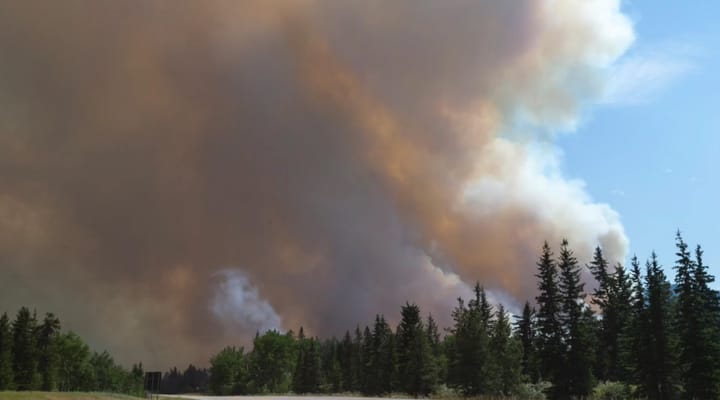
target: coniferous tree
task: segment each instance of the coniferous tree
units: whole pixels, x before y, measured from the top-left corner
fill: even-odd
[[[306,354],[306,339],[304,333],[304,329],[301,325],[297,339],[297,358],[295,364],[295,369],[293,373],[292,390],[297,394],[306,393],[305,389],[306,385],[304,381],[307,373],[303,370],[306,366],[305,360]]]
[[[460,297],[457,306],[453,311],[452,315],[454,323],[448,343],[450,344],[449,350],[448,383],[459,390],[466,396],[474,396],[484,393],[487,388],[487,382],[486,365],[488,356],[489,334],[483,325],[478,302],[472,300],[468,308]]]
[[[642,383],[645,394],[650,400],[663,400],[677,398],[677,366],[676,362],[677,342],[672,322],[673,298],[671,287],[658,261],[654,251],[646,265],[647,308],[645,312],[645,318],[643,335],[647,345],[647,363],[642,366],[645,370],[644,376],[646,381]]]
[[[538,307],[537,318],[538,352],[541,361],[540,363],[541,379],[553,382],[559,378],[559,367],[563,365],[565,348],[563,342],[563,334],[562,325],[560,320],[561,306],[560,292],[558,286],[558,273],[556,263],[552,260],[553,255],[547,242],[545,242],[542,249],[542,253],[537,263],[538,269],[538,287],[539,293],[536,298]]]
[[[446,381],[447,371],[447,359],[443,350],[438,326],[431,314],[429,313],[426,324],[426,330],[431,352],[431,365],[434,370],[431,375],[437,380],[431,384],[433,386]]]
[[[719,380],[720,376],[720,356],[718,326],[718,297],[717,292],[709,288],[708,283],[713,281],[713,276],[708,274],[702,260],[702,250],[698,245],[694,261],[679,231],[676,236],[677,256],[675,267],[676,271],[676,322],[679,336],[680,354],[679,359],[685,398],[691,399],[720,398]]]
[[[496,315],[494,324],[492,324],[492,333],[490,339],[489,363],[488,372],[489,376],[487,393],[494,395],[509,396],[515,393],[522,380],[522,351],[520,343],[512,334],[512,329],[507,315],[503,306],[499,305]]]
[[[12,348],[13,340],[12,333],[9,319],[7,313],[3,313],[0,319],[0,391],[9,390],[14,389],[13,358]]]
[[[339,359],[342,377],[341,386],[341,390],[344,392],[349,392],[354,390],[353,381],[353,342],[349,331],[346,332],[340,345]]]
[[[361,380],[360,390],[363,394],[368,395],[372,394],[373,387],[376,387],[374,370],[373,369],[372,358],[374,350],[372,334],[368,326],[364,328],[362,339],[361,361],[362,360],[361,370],[362,382]]]
[[[57,366],[58,358],[56,346],[57,338],[60,332],[60,321],[53,313],[47,313],[38,331],[37,339],[38,361],[38,371],[41,377],[41,388],[45,391],[51,391],[55,389],[57,384]]]
[[[625,369],[623,360],[624,338],[629,328],[632,318],[632,282],[623,265],[619,263],[615,267],[615,272],[611,275],[608,296],[607,314],[611,320],[605,321],[606,316],[603,316],[603,324],[601,328],[604,333],[605,345],[607,349],[607,369],[604,379],[612,381],[627,381],[627,376],[629,371]]]
[[[353,375],[352,390],[357,391],[361,391],[365,381],[364,374],[363,337],[359,325],[357,325],[355,331],[355,338],[353,344],[352,365]]]
[[[537,382],[539,375],[537,360],[535,322],[535,310],[531,307],[529,302],[526,301],[523,308],[522,315],[517,317],[516,326],[516,336],[521,345],[522,353],[522,360],[521,365],[523,375],[531,382]]]
[[[13,364],[15,385],[18,390],[34,390],[37,386],[37,350],[35,332],[35,324],[34,319],[28,308],[23,307],[19,310],[13,325]]]
[[[611,359],[616,356],[615,341],[617,337],[617,330],[616,323],[617,317],[610,301],[610,296],[613,284],[611,275],[608,270],[608,263],[604,256],[600,247],[596,247],[593,258],[588,267],[597,282],[597,287],[594,289],[591,302],[597,306],[602,317],[600,325],[598,345],[596,350],[595,371],[598,378],[602,380],[608,379],[609,371],[613,362]]]
[[[407,303],[401,310],[401,321],[397,330],[398,369],[400,389],[404,392],[416,396],[429,394],[434,380],[430,366],[431,358],[431,351],[420,315],[420,310],[417,305]]]
[[[560,272],[559,284],[561,303],[561,318],[566,348],[563,367],[559,377],[555,382],[556,386],[555,391],[556,395],[579,398],[587,396],[593,387],[594,379],[592,373],[593,350],[591,346],[592,342],[592,319],[585,316],[584,286],[580,278],[580,267],[569,246],[567,240],[563,240],[558,261],[558,268]]]

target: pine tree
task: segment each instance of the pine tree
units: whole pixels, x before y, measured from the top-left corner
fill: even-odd
[[[296,394],[301,394],[305,393],[306,383],[304,380],[307,374],[304,369],[306,366],[305,360],[306,356],[306,347],[307,345],[303,327],[301,325],[297,339],[297,357],[293,374],[292,389]]]
[[[436,382],[433,382],[433,386],[442,382],[445,382],[447,377],[447,360],[443,350],[438,326],[431,314],[429,313],[426,324],[426,330],[432,358],[431,365],[434,370],[432,374],[436,379]]]
[[[599,342],[596,351],[595,371],[599,379],[603,380],[608,379],[609,372],[612,363],[611,358],[616,357],[615,341],[617,337],[617,329],[616,324],[617,316],[610,302],[610,294],[613,286],[612,277],[608,271],[608,264],[604,257],[600,247],[596,247],[593,258],[588,267],[597,282],[598,286],[594,289],[591,302],[597,306],[600,312],[602,319],[599,335]]]
[[[349,392],[353,390],[353,345],[352,338],[349,331],[346,332],[340,345],[339,357],[341,373],[342,374],[341,389],[344,392]]]
[[[521,365],[523,375],[531,382],[537,382],[539,376],[539,372],[537,366],[537,360],[535,322],[535,309],[530,307],[530,303],[526,301],[524,305],[522,315],[516,318],[516,336],[521,345],[522,353],[522,360]]]
[[[35,324],[34,319],[30,312],[26,307],[22,307],[19,311],[13,324],[13,355],[14,377],[17,390],[35,390],[37,382],[37,353],[35,335]]]
[[[643,365],[645,381],[642,385],[645,393],[650,400],[663,400],[676,398],[677,392],[677,367],[676,363],[677,345],[672,319],[673,299],[671,287],[658,261],[654,251],[646,265],[647,308],[645,312],[644,332],[641,332],[647,344],[647,363]]]
[[[559,285],[561,302],[561,319],[566,347],[564,367],[556,383],[555,393],[560,396],[579,397],[584,397],[588,395],[593,386],[594,380],[592,373],[592,329],[591,322],[584,314],[584,286],[580,278],[580,267],[567,241],[563,239],[558,264],[560,275]]]
[[[431,358],[431,351],[420,315],[420,308],[414,304],[407,303],[401,310],[401,321],[397,331],[398,365],[399,383],[402,391],[415,396],[422,395],[428,395],[431,391],[434,380],[430,366]]]
[[[484,393],[487,388],[487,380],[486,367],[488,356],[489,334],[483,325],[478,302],[471,302],[472,307],[466,307],[463,301],[460,297],[457,306],[453,311],[452,315],[454,322],[450,337],[448,338],[449,348],[448,383],[459,390],[466,396],[474,396]]]
[[[373,361],[373,357],[374,349],[371,331],[367,325],[363,330],[361,357],[362,362],[361,367],[361,372],[362,380],[359,390],[366,395],[370,395],[376,386],[375,377],[372,361]]]
[[[620,342],[620,359],[621,369],[626,372],[625,382],[639,385],[640,389],[647,380],[646,373],[646,367],[648,360],[648,338],[646,337],[647,327],[646,309],[647,309],[645,292],[646,292],[640,267],[640,263],[636,255],[631,260],[631,269],[629,280],[631,284],[631,299],[629,303],[629,312],[627,324],[621,333]]]
[[[396,377],[396,355],[394,339],[392,331],[382,315],[377,315],[373,331],[373,351],[370,362],[372,366],[373,379],[372,386],[369,391],[374,395],[386,394],[392,392],[393,388],[393,384]]]
[[[0,318],[0,391],[9,390],[14,389],[13,359],[12,346],[13,340],[10,323],[7,313],[4,313]]]
[[[490,340],[490,353],[488,371],[489,376],[488,381],[488,393],[494,395],[509,396],[515,393],[522,380],[522,353],[521,346],[518,340],[512,336],[512,329],[507,315],[503,306],[499,305],[496,315],[494,324],[492,326],[492,332]]]
[[[58,356],[56,347],[56,343],[60,330],[60,321],[53,313],[47,313],[42,324],[39,328],[37,340],[39,357],[38,360],[38,371],[41,377],[41,386],[43,391],[50,391],[55,390],[57,383],[57,368]]]
[[[632,319],[632,283],[623,265],[619,263],[616,266],[615,271],[610,278],[610,286],[608,294],[608,299],[607,314],[611,320],[604,322],[606,316],[603,316],[603,324],[602,328],[605,333],[605,337],[608,355],[607,357],[608,363],[605,379],[612,381],[616,381],[627,380],[627,376],[629,371],[625,369],[622,358],[624,343],[624,336],[628,330]]]
[[[562,365],[564,353],[563,334],[560,318],[560,308],[561,302],[558,284],[558,277],[557,266],[552,259],[553,255],[547,242],[545,242],[542,249],[542,253],[538,262],[538,285],[539,293],[536,298],[538,307],[537,317],[538,351],[541,361],[540,365],[541,379],[553,382],[559,377],[558,368]]]
[[[678,259],[675,266],[676,272],[676,319],[679,337],[681,370],[685,399],[720,398],[720,345],[718,293],[707,286],[715,279],[707,271],[707,267],[702,264],[702,249],[698,246],[695,252],[695,260],[693,261],[687,246],[678,232],[676,236],[677,253]]]

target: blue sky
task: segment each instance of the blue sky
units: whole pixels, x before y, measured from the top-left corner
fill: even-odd
[[[559,144],[564,153],[563,169],[567,176],[584,180],[594,200],[608,203],[619,212],[630,240],[630,254],[636,253],[643,261],[654,248],[668,269],[674,261],[674,231],[679,228],[692,247],[699,242],[705,250],[705,260],[714,275],[720,276],[720,215],[718,211],[720,192],[717,177],[720,167],[720,26],[717,22],[720,6],[719,2],[686,2],[644,0],[624,2],[624,10],[633,19],[637,38],[633,47],[620,62],[614,75],[614,89],[603,103],[589,109],[576,132],[559,138]]]

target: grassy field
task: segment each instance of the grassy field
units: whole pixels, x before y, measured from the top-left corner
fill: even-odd
[[[0,391],[0,400],[136,400],[139,398],[130,396],[118,394],[106,393],[69,392],[24,392]]]

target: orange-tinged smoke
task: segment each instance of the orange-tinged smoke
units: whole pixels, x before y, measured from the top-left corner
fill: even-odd
[[[592,202],[581,183],[563,178],[551,140],[557,130],[575,126],[579,109],[601,95],[604,72],[632,43],[632,28],[614,0],[485,2],[466,1],[434,2],[231,1],[118,3],[80,1],[33,1],[0,5],[0,237],[0,301],[10,311],[23,304],[58,313],[68,327],[89,338],[93,347],[110,349],[123,363],[142,359],[146,365],[162,367],[189,362],[205,364],[208,355],[226,343],[245,343],[257,329],[305,327],[309,332],[338,334],[381,311],[392,320],[400,303],[413,300],[442,320],[456,299],[477,279],[506,301],[517,302],[534,296],[534,261],[542,241],[570,237],[582,259],[599,243],[612,258],[622,258],[628,243],[618,216],[609,206]]]

